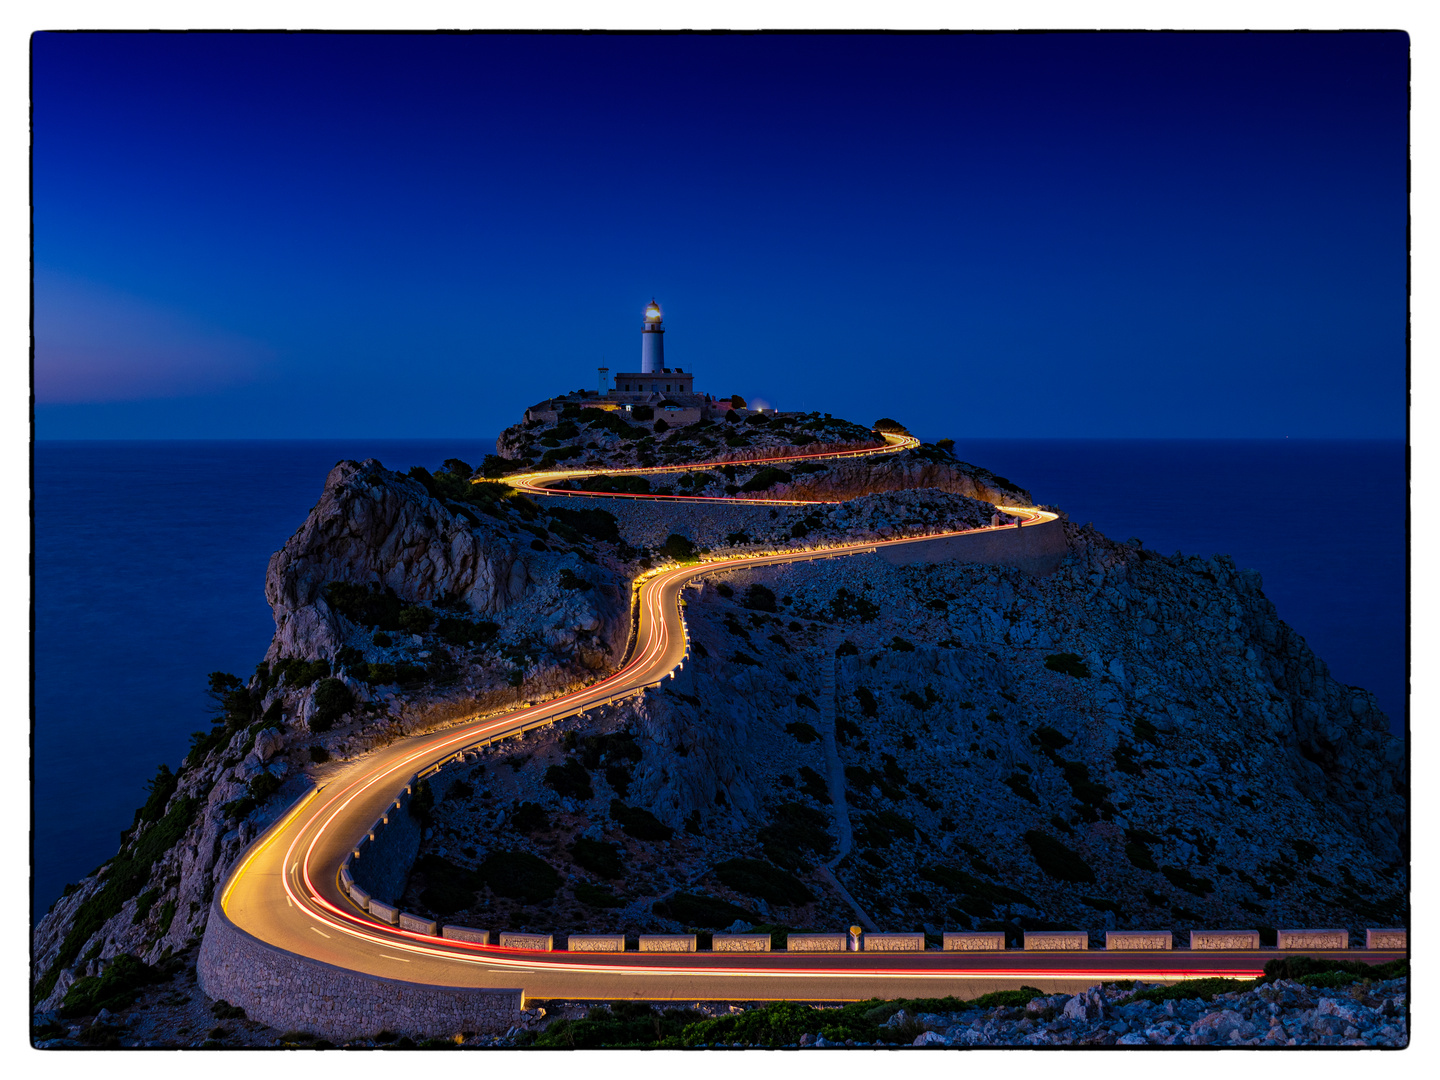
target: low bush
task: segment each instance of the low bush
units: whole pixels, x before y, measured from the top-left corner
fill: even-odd
[[[592,583],[578,576],[569,567],[561,567],[558,577],[558,585],[563,589],[574,591],[588,591],[594,587]]]
[[[1047,669],[1078,678],[1090,678],[1089,668],[1077,654],[1069,653],[1061,653],[1045,657],[1044,665]]]
[[[678,562],[683,562],[693,560],[695,556],[696,545],[688,538],[671,532],[659,550],[660,555]]]
[[[833,849],[834,841],[828,832],[829,818],[825,813],[799,802],[787,802],[776,806],[771,822],[758,831],[757,837],[767,858],[788,869],[794,869],[802,863],[802,853],[808,852],[820,856],[828,855]],[[823,781],[811,770],[810,775],[823,786]]]
[[[575,898],[578,902],[587,906],[597,908],[613,908],[625,906],[626,901],[616,895],[608,889],[588,882],[581,881],[575,885],[572,891]]]
[[[479,877],[496,895],[521,900],[530,904],[544,903],[554,898],[560,883],[559,875],[548,863],[534,855],[518,851],[491,852],[478,868]]]
[[[791,874],[761,860],[737,858],[717,864],[714,868],[715,874],[724,885],[738,892],[759,898],[773,904],[795,905],[808,903],[814,898],[812,892],[800,881]]]
[[[611,476],[604,473],[580,478],[579,485],[581,490],[603,493],[646,494],[651,492],[650,482],[642,475],[629,475]]]
[[[532,835],[538,832],[545,832],[550,830],[552,826],[549,818],[543,807],[533,802],[526,801],[521,803],[509,820],[509,824],[514,830],[523,834]]]
[[[829,603],[833,617],[838,621],[846,621],[857,619],[862,622],[870,622],[879,616],[879,605],[865,597],[854,594],[842,586]]]
[[[642,808],[627,806],[618,800],[612,800],[610,807],[610,815],[621,827],[626,834],[643,841],[667,841],[673,836],[674,830],[660,821],[650,812]]]
[[[859,651],[858,646],[853,642],[846,640],[839,645],[835,651],[836,658],[853,655],[858,655]]]
[[[872,692],[864,686],[859,686],[855,692],[855,696],[861,707],[862,714],[868,718],[878,718],[878,703]]]
[[[580,762],[572,758],[567,758],[562,764],[549,766],[544,774],[543,783],[562,797],[570,797],[582,801],[588,801],[594,794],[589,773]]]
[[[667,899],[654,902],[653,912],[663,918],[670,918],[683,925],[712,930],[724,928],[739,920],[754,924],[760,919],[754,912],[717,898],[686,893],[676,893]]]
[[[353,692],[340,679],[328,678],[320,682],[315,692],[315,701],[316,709],[309,722],[310,731],[321,732],[331,729],[336,721],[351,710],[355,704]]]
[[[494,641],[499,632],[499,625],[488,620],[478,621],[460,617],[444,616],[437,621],[435,628],[438,637],[447,644],[458,646],[467,645],[483,645]]]
[[[814,727],[804,722],[793,722],[786,725],[785,731],[802,744],[807,744],[818,741],[821,737]]]
[[[1214,886],[1212,881],[1194,876],[1186,868],[1171,866],[1162,866],[1159,871],[1175,886],[1198,896],[1204,896],[1211,892]]]
[[[383,630],[395,630],[399,628],[399,616],[404,604],[391,588],[387,587],[382,591],[379,585],[373,583],[368,586],[349,582],[338,581],[327,583],[321,591],[326,602],[334,611],[357,625],[377,628]]]
[[[742,602],[742,606],[748,609],[773,613],[777,611],[776,598],[774,592],[764,585],[757,583],[752,583],[747,589]]]
[[[1094,871],[1079,855],[1051,836],[1038,830],[1029,830],[1023,836],[1037,864],[1044,873],[1056,879],[1079,883],[1092,883],[1096,880]]]
[[[612,843],[581,837],[576,839],[569,849],[575,863],[584,869],[601,877],[614,880],[624,877],[624,871],[620,849]]]
[[[60,1015],[65,1018],[93,1015],[104,1009],[115,1012],[132,1004],[145,986],[167,981],[169,976],[160,970],[144,963],[136,957],[122,953],[111,959],[100,976],[88,976],[77,979],[68,990],[60,1010]]]
[[[831,804],[827,781],[817,772],[808,766],[801,766],[798,771],[801,782],[800,791],[823,804]]]
[[[597,540],[617,544],[620,540],[617,521],[614,515],[606,511],[597,509],[570,509],[556,506],[545,511],[552,521],[563,523],[580,533]]]
[[[420,901],[430,912],[442,917],[470,909],[474,905],[477,893],[486,884],[480,874],[436,854],[424,854],[415,862],[412,872],[422,876],[425,886],[420,895]]]

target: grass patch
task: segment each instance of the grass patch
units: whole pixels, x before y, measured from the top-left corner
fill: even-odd
[[[97,1014],[102,1008],[117,1011],[133,1003],[143,987],[168,980],[170,976],[129,954],[120,954],[111,960],[101,975],[78,978],[66,993],[60,1012],[61,1017],[68,1018]]]

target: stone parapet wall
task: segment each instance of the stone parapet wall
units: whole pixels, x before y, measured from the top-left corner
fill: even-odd
[[[942,935],[942,950],[947,951],[962,951],[966,952],[987,951],[1001,951],[1007,949],[1004,931],[994,932],[947,932]]]
[[[1340,950],[1347,949],[1349,944],[1349,935],[1347,930],[1341,929],[1315,930],[1293,930],[1279,929],[1277,933],[1277,948],[1281,950]]]
[[[1408,935],[1405,929],[1366,929],[1366,949],[1403,950],[1408,947]]]
[[[1107,931],[1105,949],[1110,950],[1131,951],[1173,950],[1173,931]]]
[[[355,972],[290,953],[260,941],[236,927],[215,902],[211,910],[196,967],[200,987],[209,997],[242,1007],[249,1018],[282,1030],[301,1030],[335,1041],[371,1036],[386,1029],[419,1037],[442,1038],[461,1032],[503,1032],[520,1020],[524,992],[520,989],[457,988],[412,983]]]
[[[554,935],[502,932],[499,936],[499,947],[535,951],[553,951]]]
[[[715,934],[712,938],[712,952],[771,952],[771,935],[767,933],[759,934]]]
[[[569,935],[567,942],[567,950],[571,952],[625,952],[625,935]]]
[[[1023,948],[1028,951],[1072,951],[1089,949],[1088,933],[1084,931],[1025,931]]]
[[[443,927],[441,936],[447,939],[482,945],[490,945],[491,931],[453,925],[447,925]]]
[[[1228,930],[1224,931],[1190,931],[1190,949],[1195,950],[1258,950],[1260,946],[1260,936],[1258,930]]]
[[[863,937],[863,950],[869,952],[922,952],[926,949],[924,933],[866,933]]]
[[[877,547],[877,556],[896,566],[944,562],[966,562],[987,565],[1013,566],[1037,576],[1053,573],[1069,551],[1062,520],[1054,520],[1017,529],[987,530],[955,536],[921,540],[909,543]]]
[[[638,951],[643,952],[697,952],[697,935],[675,934],[666,935],[639,935],[638,940]]]
[[[847,948],[847,934],[789,934],[787,938],[787,952],[844,952]]]

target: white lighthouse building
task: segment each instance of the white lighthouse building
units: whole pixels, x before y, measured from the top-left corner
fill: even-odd
[[[664,372],[663,324],[661,309],[653,299],[646,308],[642,330],[642,356],[640,372],[644,374]]]

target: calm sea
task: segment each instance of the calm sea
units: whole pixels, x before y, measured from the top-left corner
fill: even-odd
[[[177,765],[193,731],[209,726],[204,676],[215,669],[248,675],[262,656],[274,627],[262,591],[267,560],[300,525],[338,459],[375,457],[391,468],[436,467],[448,456],[478,463],[494,440],[399,441],[359,440],[285,442],[38,442],[35,453],[35,601],[34,899],[42,912],[64,887],[112,856],[159,762]],[[1397,731],[1402,729],[1406,690],[1405,448],[1400,442],[973,441],[956,446],[959,457],[991,468],[1116,539],[1138,537],[1155,550],[1232,554],[1239,564],[1262,571],[1267,595],[1342,681],[1374,690]]]

